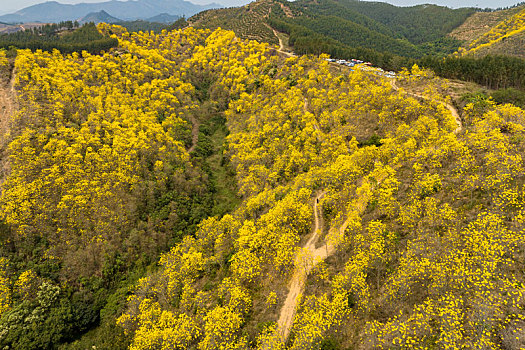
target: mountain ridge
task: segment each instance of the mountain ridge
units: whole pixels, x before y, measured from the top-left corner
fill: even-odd
[[[181,18],[181,16],[173,15],[171,15],[167,13],[161,13],[161,14],[151,17],[147,19],[146,20],[150,22],[155,22],[169,24],[174,22],[180,18]]]
[[[207,9],[216,8],[221,8],[222,4],[212,3],[205,5],[197,5],[185,0],[154,0],[120,1],[112,0],[107,2],[95,3],[63,4],[56,1],[50,1],[30,6],[11,14],[0,16],[0,22],[12,23],[31,22],[58,22],[68,20],[76,20],[84,17],[93,12],[105,11],[123,20],[128,20],[145,19],[165,13],[172,15],[185,16],[190,16]]]
[[[84,23],[93,22],[97,24],[102,22],[107,23],[113,23],[120,22],[121,20],[117,18],[110,15],[110,14],[103,10],[102,10],[98,12],[93,12],[87,15],[78,21],[81,23]]]

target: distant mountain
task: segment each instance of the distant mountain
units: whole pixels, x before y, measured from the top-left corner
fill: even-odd
[[[121,20],[108,14],[106,11],[102,10],[103,11],[95,12],[91,13],[79,20],[80,23],[86,23],[93,22],[97,24],[102,22],[107,23],[112,23],[121,22]]]
[[[55,1],[50,1],[28,7],[11,14],[0,16],[0,22],[15,23],[32,22],[36,21],[43,22],[58,22],[68,20],[76,20],[84,17],[91,13],[104,11],[124,20],[146,19],[163,13],[181,16],[190,16],[207,9],[216,8],[221,8],[221,4],[213,3],[206,5],[197,5],[187,1],[181,0],[152,0],[120,1],[112,0],[99,3],[82,3],[74,5],[66,4],[62,4]]]
[[[167,13],[162,13],[158,15],[147,19],[146,20],[146,21],[151,22],[163,23],[168,24],[172,23],[178,20],[182,16],[175,15],[171,15]]]

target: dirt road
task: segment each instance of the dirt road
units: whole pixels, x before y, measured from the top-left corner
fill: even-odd
[[[296,311],[297,302],[299,296],[303,291],[307,275],[315,265],[319,262],[315,257],[316,248],[315,247],[319,237],[321,226],[321,221],[318,209],[318,202],[324,195],[324,193],[319,193],[314,200],[314,215],[315,223],[311,238],[308,241],[302,249],[302,251],[307,254],[297,254],[295,263],[296,267],[290,283],[289,291],[285,300],[285,302],[281,310],[278,322],[278,330],[283,339],[287,339],[291,328]]]
[[[282,40],[278,35],[277,31],[273,29],[272,29],[274,34],[277,38],[279,42],[279,51],[283,52],[284,48],[284,45]]]
[[[462,122],[459,114],[456,108],[450,104],[449,104],[445,102],[433,99],[429,97],[414,93],[407,91],[406,92],[407,94],[413,96],[417,98],[425,99],[427,100],[436,102],[441,104],[447,108],[455,119],[457,126],[455,130],[454,129],[454,133],[459,133],[462,129]],[[397,86],[395,78],[391,80],[391,85],[394,90],[399,91],[399,87]]]
[[[295,54],[288,52],[284,51],[284,45],[282,40],[279,36],[277,31],[274,29],[268,26],[271,29],[278,40],[279,42],[279,48],[277,51],[289,57],[293,56]]]
[[[14,86],[15,84],[15,73],[14,70],[11,74],[10,80],[8,84],[0,84],[0,132],[3,134],[7,129],[12,116],[17,111],[16,102],[16,95]]]
[[[372,194],[371,185],[368,178],[364,178],[357,191],[358,196],[346,218],[345,222],[340,227],[331,227],[322,246],[316,248],[322,224],[318,207],[318,203],[323,197],[325,192],[318,194],[314,200],[314,213],[315,223],[311,238],[307,242],[296,256],[295,266],[295,270],[289,285],[289,290],[284,304],[281,310],[277,325],[277,330],[283,341],[285,342],[290,334],[297,308],[298,299],[304,290],[306,279],[311,270],[318,264],[336,252],[337,247],[343,238],[346,230],[351,220],[362,214],[365,210]],[[378,186],[384,179],[386,175],[376,179]]]

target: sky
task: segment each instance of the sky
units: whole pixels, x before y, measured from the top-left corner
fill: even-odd
[[[408,6],[426,3],[431,3],[455,8],[460,7],[466,7],[470,6],[484,8],[488,7],[493,8],[511,6],[523,0],[379,0],[399,6]],[[44,2],[46,0],[0,0],[0,14],[12,13],[25,7]],[[240,6],[250,1],[248,0],[189,0],[192,2],[198,4],[204,4],[214,2],[220,3],[227,6]],[[85,2],[93,3],[106,1],[108,0],[58,0],[58,2],[71,4],[76,3]]]
[[[23,8],[40,3],[48,1],[46,0],[0,0],[0,14],[12,13]],[[84,2],[82,3],[93,3],[106,1],[108,0],[56,0],[57,2],[71,4]]]

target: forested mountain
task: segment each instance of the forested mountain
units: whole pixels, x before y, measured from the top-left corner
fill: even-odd
[[[523,8],[491,13],[484,32],[472,24],[484,17],[470,9],[453,10],[433,5],[398,8],[387,4],[344,0],[259,0],[243,7],[205,11],[170,25],[139,20],[122,22],[123,26],[67,21],[0,36],[0,122],[0,349],[120,350],[193,349],[295,349],[525,349],[525,271],[522,267],[525,248],[525,110],[525,62],[522,58],[500,55],[505,45],[521,38]],[[326,53],[338,58],[358,58],[398,73],[386,74],[380,69],[362,65],[347,67],[329,61]],[[85,20],[117,20],[103,10]],[[175,18],[163,13],[153,19],[170,21]],[[454,55],[461,41],[470,49]],[[448,82],[443,77],[481,83]]]
[[[280,20],[298,26],[303,26],[314,32],[335,40],[344,45],[351,47],[364,47],[375,50],[379,52],[387,52],[402,56],[413,57],[418,57],[420,54],[416,46],[407,41],[388,36],[369,29],[362,25],[351,22],[336,16],[321,16],[313,18],[306,17],[298,17],[291,20],[281,16]]]
[[[338,50],[373,50],[376,56],[380,54],[396,55],[414,58],[430,54],[446,54],[454,52],[461,43],[446,35],[473,14],[475,9],[453,9],[432,5],[409,7],[397,7],[385,3],[350,1],[321,0],[317,1],[302,0],[293,2],[282,0],[259,0],[243,7],[206,11],[190,19],[190,23],[195,23],[202,28],[215,28],[220,27],[234,30],[240,37],[247,38],[256,34],[261,41],[272,42],[276,40],[268,26],[285,32],[290,35],[292,45],[300,52],[311,46],[318,46],[321,41],[325,47],[330,47],[326,52]]]
[[[342,69],[320,56],[293,57],[265,43],[240,39],[232,31],[189,28],[158,33],[129,33],[123,27],[101,24],[98,34],[117,42],[116,47],[100,54],[19,50],[11,60],[0,50],[0,165],[0,347],[15,349],[336,349],[449,348],[519,349],[525,345],[522,328],[525,323],[523,252],[525,224],[525,111],[512,105],[499,105],[479,95],[451,102],[449,82],[415,66],[390,79],[369,68]],[[307,12],[284,4],[277,7],[290,19]],[[251,11],[278,10],[260,5]],[[358,25],[383,27],[364,20]]]
[[[434,5],[420,5],[409,7],[397,7],[387,3],[381,2],[358,1],[354,0],[334,0],[334,3],[368,17],[384,25],[397,34],[415,44],[421,44],[427,42],[431,42],[440,39],[464,22],[470,16],[476,11],[471,8],[452,9],[445,7]],[[301,0],[297,2],[311,9],[317,9],[316,1],[308,0]],[[322,0],[330,3],[332,0]]]
[[[336,16],[367,28],[370,30],[378,32],[385,35],[394,37],[396,36],[393,30],[387,26],[384,25],[366,14],[362,14],[354,10],[349,8],[343,4],[335,1],[327,0],[321,0],[323,1],[307,2],[309,1],[294,2],[301,10],[319,14],[325,16]]]
[[[132,36],[140,42],[122,42],[121,50],[96,56],[85,52],[64,57],[59,52],[19,51],[15,63],[18,115],[2,116],[2,164],[9,164],[9,176],[2,178],[0,208],[2,244],[0,248],[2,273],[0,298],[1,328],[0,345],[21,349],[57,348],[59,344],[72,341],[102,321],[104,326],[97,340],[112,349],[120,348],[126,337],[115,328],[115,318],[125,300],[128,287],[144,274],[148,266],[155,266],[159,254],[180,242],[185,236],[194,234],[198,223],[208,216],[225,214],[237,199],[230,186],[233,180],[226,176],[229,168],[221,153],[225,130],[223,116],[217,112],[225,108],[222,89],[210,90],[205,76],[191,59],[196,48],[192,30],[182,33],[173,33],[176,46],[166,46],[159,61],[160,47],[148,48],[148,36]],[[4,273],[16,272],[19,283],[10,285]],[[3,69],[9,66],[3,53]],[[2,88],[2,103],[8,91]],[[42,210],[33,206],[38,202],[42,205]],[[28,317],[35,309],[37,317]],[[17,163],[18,154],[24,157]]]

